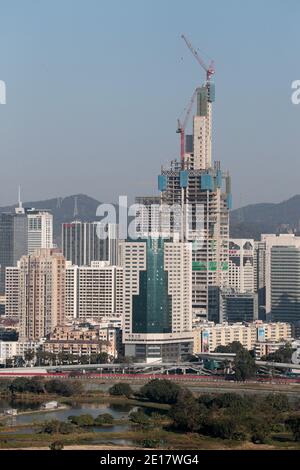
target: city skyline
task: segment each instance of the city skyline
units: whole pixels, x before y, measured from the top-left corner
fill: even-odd
[[[179,2],[145,5],[135,1],[127,2],[113,1],[110,7],[91,0],[86,8],[79,2],[53,2],[40,8],[35,1],[28,1],[25,8],[15,9],[11,2],[2,2],[1,11],[4,21],[0,45],[1,75],[7,86],[7,104],[0,107],[0,132],[3,167],[0,194],[1,205],[12,204],[17,185],[22,184],[24,200],[44,199],[58,195],[84,193],[103,201],[115,201],[120,193],[132,197],[149,193],[155,185],[157,169],[161,164],[179,156],[179,140],[176,134],[176,120],[186,105],[193,89],[204,82],[204,74],[193,60],[180,37],[181,32],[185,32],[207,61],[207,54],[215,59],[217,92],[214,119],[213,160],[222,160],[224,169],[229,169],[233,178],[234,207],[257,202],[276,202],[298,193],[297,126],[299,108],[291,103],[291,84],[299,75],[293,47],[299,36],[297,21],[299,6],[296,1],[290,0],[288,9],[279,0],[240,6],[235,0],[210,6],[190,0],[190,9],[178,9]],[[203,16],[212,18],[208,23],[200,22]],[[275,185],[279,178],[289,184]],[[284,30],[284,36],[277,36],[279,28]],[[147,22],[156,24],[155,33]],[[252,179],[257,186],[254,193]],[[281,139],[272,138],[280,133]]]

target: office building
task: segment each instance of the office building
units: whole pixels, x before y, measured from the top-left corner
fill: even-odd
[[[28,222],[28,254],[32,254],[36,250],[42,248],[53,248],[53,218],[52,214],[46,211],[42,211],[33,209],[27,209],[26,211]]]
[[[241,293],[229,288],[225,288],[220,290],[220,322],[227,322],[231,324],[237,322],[252,322],[258,319],[258,311],[257,294],[250,292]]]
[[[288,255],[288,252],[283,251],[280,255],[274,253],[274,266],[273,264],[274,274],[273,278],[274,280],[273,285],[276,292],[275,296],[272,301],[272,289],[271,285],[272,279],[272,249],[276,247],[283,247],[300,248],[300,237],[290,234],[262,234],[260,241],[256,243],[255,268],[255,289],[259,297],[259,307],[262,316],[265,311],[265,317],[268,321],[272,319],[272,302],[276,310],[275,315],[279,318],[278,302],[281,290],[283,295],[285,289],[278,284],[279,278],[275,289],[275,277],[280,278],[281,274],[276,268],[275,263],[275,257],[282,256],[282,262],[286,265],[282,273],[283,279],[288,283],[295,284],[296,291],[293,293],[290,291],[292,298],[295,293],[294,303],[297,302],[297,281],[294,277],[298,275],[296,266],[297,262],[292,262],[289,267],[289,260],[292,255]],[[297,312],[291,313],[287,315],[290,315],[291,321],[297,321]],[[291,310],[296,308],[290,305]],[[285,319],[282,318],[283,321],[290,321]],[[295,254],[297,259],[297,250]],[[286,259],[284,253],[286,253],[287,257]]]
[[[161,200],[160,196],[143,196],[135,198],[135,203],[139,206],[138,211],[136,215],[136,230],[139,235],[139,238],[148,238],[151,234],[161,232]]]
[[[1,213],[0,216],[0,295],[5,293],[5,281],[6,267],[11,266],[16,266],[18,261],[22,256],[27,254],[28,248],[28,220],[24,210],[22,211],[18,208],[19,212],[13,214],[9,213]]]
[[[114,264],[117,264],[118,248],[118,227],[114,224],[108,224],[104,225],[99,222],[87,222],[75,221],[71,223],[66,223],[62,225],[62,241],[63,253],[67,261],[71,261],[72,265],[83,266],[89,266],[92,261],[110,261]]]
[[[229,278],[228,282],[230,287],[242,293],[247,292],[254,292],[254,239],[229,239]]]
[[[120,262],[124,269],[124,302],[123,341],[125,345],[125,355],[134,357],[138,360],[151,362],[156,361],[178,359],[192,351],[192,312],[191,295],[192,291],[191,250],[190,244],[169,241],[158,236],[139,241],[128,241],[120,243]]]
[[[258,315],[261,320],[266,321],[266,284],[265,280],[266,278],[265,271],[266,249],[266,243],[263,241],[254,241],[254,264],[253,262],[254,269],[254,290],[258,296]]]
[[[270,280],[267,285],[267,300],[270,301],[270,309],[272,321],[284,321],[294,323],[300,320],[300,247],[292,246],[272,246],[271,250],[270,269]]]

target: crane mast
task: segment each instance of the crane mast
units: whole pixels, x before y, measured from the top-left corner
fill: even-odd
[[[198,87],[194,92],[189,103],[183,122],[181,122],[179,118],[178,121],[178,127],[176,132],[180,134],[180,151],[181,161],[185,160],[184,159],[185,151],[185,129],[192,109],[197,93]]]

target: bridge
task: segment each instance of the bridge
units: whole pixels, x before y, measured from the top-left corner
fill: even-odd
[[[231,353],[202,353],[198,355],[200,362],[159,362],[143,363],[139,362],[131,363],[78,364],[73,364],[55,365],[39,367],[6,368],[0,369],[0,375],[31,375],[48,374],[60,372],[94,372],[102,374],[131,374],[155,375],[160,374],[164,375],[173,374],[190,374],[202,376],[210,376],[214,375],[214,371],[204,366],[207,359],[218,362],[228,362],[230,370],[235,354]],[[256,360],[256,365],[265,369],[294,370],[300,370],[300,364],[282,363],[278,363]]]

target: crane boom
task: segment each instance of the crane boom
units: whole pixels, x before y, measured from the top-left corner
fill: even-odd
[[[181,158],[182,162],[184,160],[185,150],[185,130],[192,108],[194,103],[198,88],[196,88],[192,96],[188,106],[187,109],[183,122],[181,122],[179,118],[178,121],[178,126],[177,133],[180,133],[181,146],[180,151]]]
[[[185,42],[187,46],[190,50],[201,67],[206,71],[206,75],[207,81],[211,81],[210,80],[213,74],[215,73],[214,63],[212,60],[209,66],[207,66],[189,41],[185,36],[183,33],[181,36],[182,38]]]

